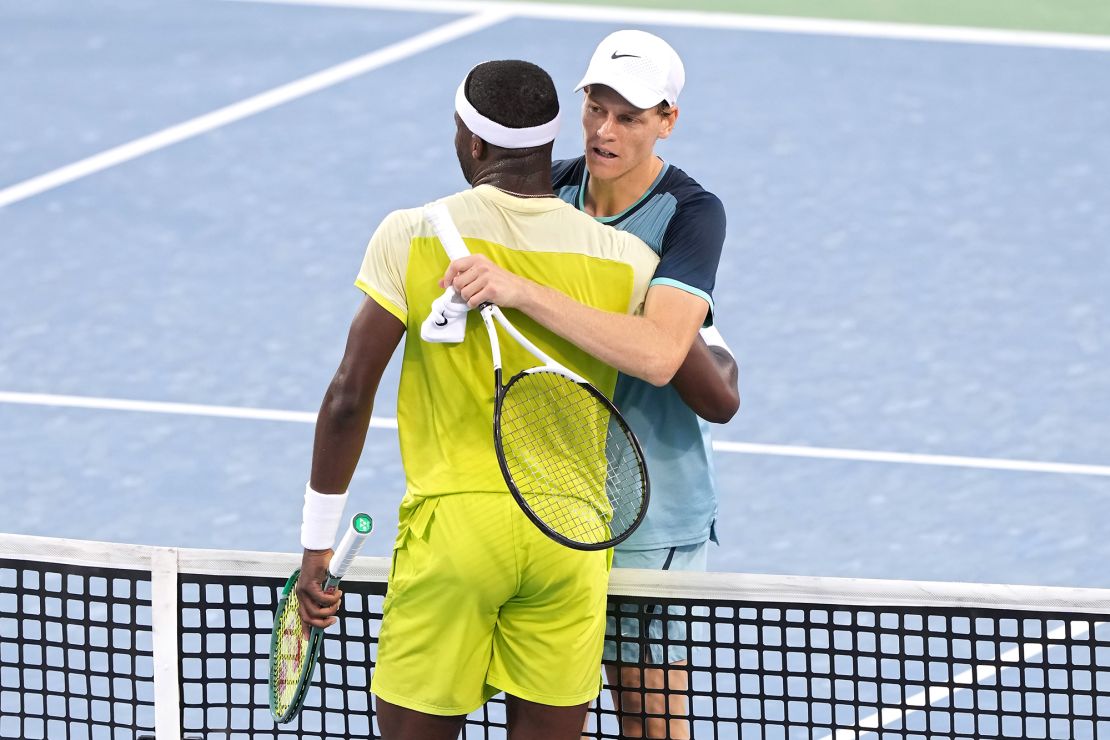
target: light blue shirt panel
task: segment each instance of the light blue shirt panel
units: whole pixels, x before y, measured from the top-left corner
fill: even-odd
[[[717,516],[717,498],[713,472],[712,443],[709,426],[686,405],[672,386],[657,387],[639,379],[620,374],[613,400],[639,439],[646,460],[651,488],[650,501],[644,521],[630,537],[618,546],[617,550],[643,550],[700,543],[716,537],[713,525]]]
[[[617,225],[616,228],[632,233],[648,244],[657,255],[661,255],[663,238],[669,224],[677,209],[677,200],[669,192],[652,196],[640,209]]]
[[[651,486],[651,498],[645,519],[633,535],[618,546],[617,550],[642,550],[693,544],[717,538],[713,527],[717,514],[717,496],[713,473],[712,446],[709,424],[700,418],[685,404],[672,386],[656,387],[642,380],[620,374],[613,400],[639,439],[645,455]],[[652,196],[638,211],[614,226],[635,235],[644,241],[657,253],[661,253],[663,237],[676,210],[676,200],[671,194],[665,193]],[[557,194],[563,200],[577,207],[580,185],[562,186]]]

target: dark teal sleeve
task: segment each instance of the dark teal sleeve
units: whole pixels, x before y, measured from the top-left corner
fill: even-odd
[[[726,231],[726,219],[723,204],[715,195],[702,190],[698,195],[683,203],[668,226],[663,238],[661,259],[651,284],[668,284],[688,290],[705,298],[712,309],[712,295]]]

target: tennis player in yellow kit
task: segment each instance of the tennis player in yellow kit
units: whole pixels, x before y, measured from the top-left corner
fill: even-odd
[[[398,402],[398,430],[406,480],[372,686],[382,736],[388,740],[455,738],[468,715],[498,691],[506,691],[510,738],[578,738],[589,702],[598,695],[610,553],[574,551],[551,541],[530,523],[508,492],[499,469],[492,440],[493,382],[489,345],[476,312],[465,317],[468,339],[444,344],[421,341],[420,331],[449,260],[418,208],[388,214],[371,239],[356,284],[367,295],[352,324],[345,355],[323,401],[317,424],[311,478],[305,497],[302,576],[298,588],[304,621],[320,627],[332,623],[340,601],[319,588],[369,421],[374,395],[385,365],[406,332]],[[469,249],[516,273],[526,275],[591,306],[620,314],[639,311],[658,259],[637,237],[603,226],[553,195],[551,187],[551,144],[558,128],[558,102],[553,82],[543,70],[526,62],[502,61],[477,65],[464,80],[456,96],[456,147],[463,173],[473,189],[443,198]],[[540,348],[611,395],[617,372],[517,312],[507,312],[511,321]],[[507,341],[501,345],[506,376],[535,363],[523,348]]]

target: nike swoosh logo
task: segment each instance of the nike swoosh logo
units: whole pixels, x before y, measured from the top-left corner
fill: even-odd
[[[442,322],[438,320],[434,322],[435,325],[441,327],[448,325],[448,321],[442,312],[441,313]]]
[[[616,59],[629,57],[636,58],[641,58],[637,55],[627,54],[619,54],[614,51],[611,56],[611,59]]]

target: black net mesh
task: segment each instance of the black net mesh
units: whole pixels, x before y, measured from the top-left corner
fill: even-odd
[[[626,721],[646,723],[655,734],[666,731],[665,707],[674,713],[669,729],[699,738],[1110,738],[1110,628],[1103,614],[985,607],[915,606],[888,607],[765,602],[721,594],[695,598],[663,597],[671,588],[644,595],[610,597],[612,684],[619,674],[627,691]],[[0,737],[56,740],[74,738],[154,738],[150,579],[144,572],[0,559]],[[347,580],[343,620],[328,636],[305,708],[295,723],[276,728],[268,712],[267,668],[270,628],[283,577],[178,574],[180,707],[184,739],[226,740],[256,738],[372,738],[376,732],[368,689],[375,657],[385,583]],[[499,697],[469,718],[464,737],[505,738],[505,705]],[[589,715],[586,737],[622,738],[610,691]]]
[[[149,575],[141,571],[92,568],[0,559],[0,737],[27,740],[57,740],[69,738],[133,739],[138,732],[153,730],[154,689],[151,631],[151,587]]]

